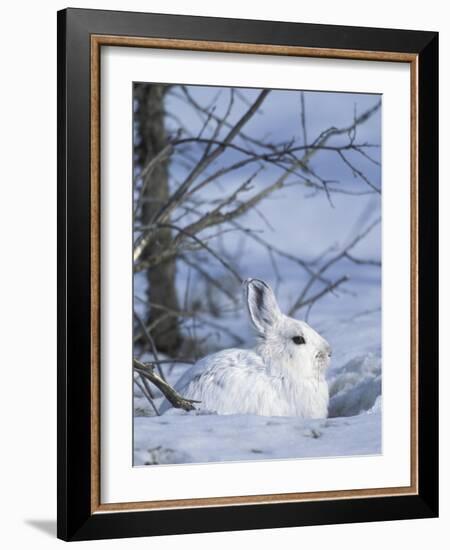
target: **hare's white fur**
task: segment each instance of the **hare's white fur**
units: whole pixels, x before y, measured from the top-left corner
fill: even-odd
[[[207,356],[196,363],[177,383],[175,388],[184,397],[200,401],[195,408],[215,411],[220,414],[254,414],[266,416],[296,416],[304,418],[323,418],[327,416],[329,396],[325,373],[330,361],[331,351],[329,344],[306,323],[286,316],[280,311],[273,292],[267,284],[257,279],[248,279],[243,285],[250,318],[257,333],[257,344],[253,350],[227,349]],[[166,400],[160,408],[163,413],[170,405]],[[300,337],[301,344],[294,342],[293,337]]]

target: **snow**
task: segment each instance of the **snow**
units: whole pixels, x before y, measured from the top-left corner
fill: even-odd
[[[323,457],[378,454],[381,449],[381,414],[380,410],[346,418],[333,418],[322,420],[301,420],[295,417],[267,417],[252,415],[231,415],[199,414],[172,409],[163,416],[150,418],[135,418],[135,440],[134,465],[194,463]]]
[[[382,396],[381,303],[381,271],[379,267],[355,264],[343,258],[326,272],[331,281],[346,275],[350,280],[336,292],[328,294],[315,304],[306,320],[333,347],[332,363],[327,375],[330,397],[328,418],[324,420],[305,420],[295,417],[267,417],[252,415],[219,415],[170,409],[158,417],[135,386],[134,431],[134,465],[191,463],[366,455],[381,454]],[[311,260],[327,249],[324,259],[330,258],[381,215],[380,195],[356,195],[334,194],[332,207],[324,194],[309,199],[310,189],[291,185],[261,204],[258,212],[250,211],[239,220],[242,225],[255,231],[268,242],[293,255]],[[238,234],[228,233],[222,237],[221,244],[236,261],[236,267],[242,277],[262,278],[273,286],[282,311],[287,312],[310,277],[298,264],[277,256],[277,265],[282,278],[280,282],[265,249],[250,239],[241,242]],[[353,118],[355,105],[359,114],[379,100],[375,96],[310,92],[305,95],[308,112],[308,131],[311,137],[330,126],[340,127]],[[265,135],[270,130],[273,140],[294,136],[298,129],[298,97],[289,93],[272,93],[264,109],[264,116],[255,117],[247,130],[255,135]],[[195,332],[197,339],[207,338],[208,353],[236,346],[252,348],[252,331],[243,307],[222,315],[220,322],[224,329],[205,332],[196,325]],[[312,166],[325,177],[339,181],[345,189],[365,190],[361,184],[335,156],[325,152],[316,157]],[[196,282],[195,273],[182,263],[177,268],[177,284],[181,300],[190,281],[189,298],[203,300],[204,287]],[[381,258],[381,225],[379,225],[352,250],[356,258]],[[358,139],[374,143],[381,142],[381,111],[358,129]],[[243,170],[236,181],[225,177],[205,191],[207,200],[221,195],[251,174]],[[211,276],[227,283],[222,265],[202,252],[191,258],[201,263]],[[173,363],[163,367],[169,382],[174,385],[192,365]],[[371,180],[381,187],[381,168],[377,165],[365,162],[364,169]],[[269,168],[254,181],[255,192],[274,178],[274,173]],[[135,292],[145,299],[145,282],[136,275]],[[201,94],[212,95],[212,91],[199,87],[194,90],[199,100]],[[163,396],[153,387],[157,407],[162,404]],[[196,131],[194,120],[186,119],[185,123]],[[380,160],[381,150],[374,148],[371,153]],[[188,118],[188,112],[181,103],[179,112]],[[312,295],[321,288],[316,281],[311,290]],[[228,151],[227,162],[231,162],[235,153]],[[297,318],[305,319],[306,311],[302,310]],[[234,341],[231,334],[236,334],[243,343]],[[354,162],[364,160],[351,157]],[[142,305],[136,300],[138,310]]]
[[[364,411],[370,410],[374,405],[377,399],[381,394],[381,363],[380,359],[372,354],[361,357],[357,357],[353,359],[338,371],[329,381],[329,389],[331,397],[329,408],[329,417],[350,416],[357,415]]]
[[[305,420],[295,417],[268,417],[253,415],[221,415],[200,411],[187,412],[171,408],[161,416],[157,416],[139,390],[135,389],[134,450],[134,465],[195,463],[256,460],[316,458],[373,455],[382,453],[382,367],[381,344],[381,313],[377,302],[380,292],[379,279],[358,281],[358,298],[353,306],[351,297],[335,298],[318,304],[314,314],[314,328],[329,341],[333,349],[332,363],[327,375],[330,398],[328,419],[322,420]],[[193,366],[189,364],[173,363],[163,367],[168,380],[173,386]],[[163,396],[154,388],[155,404],[159,407],[164,400]]]
[[[297,417],[272,417],[253,415],[220,415],[204,411],[187,412],[170,407],[162,416],[156,416],[140,393],[136,392],[134,431],[134,465],[194,463],[322,457],[334,457],[381,454],[381,358],[373,353],[353,357],[341,367],[330,368],[328,379],[330,398],[329,417],[323,420],[303,420]],[[189,369],[191,365],[175,365],[168,379],[173,382]],[[154,400],[158,406],[165,400],[162,396]]]

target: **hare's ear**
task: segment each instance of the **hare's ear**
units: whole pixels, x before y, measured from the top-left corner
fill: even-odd
[[[244,283],[244,291],[249,314],[252,322],[257,331],[261,334],[265,333],[267,329],[274,325],[278,321],[282,315],[272,289],[263,281],[256,279],[247,279]]]

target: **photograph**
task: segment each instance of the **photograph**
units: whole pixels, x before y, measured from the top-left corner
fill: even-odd
[[[328,19],[277,14],[278,19],[254,19],[252,12],[216,17],[207,9],[194,14],[69,8],[57,11],[57,210],[57,305],[57,537],[66,541],[264,530],[308,526],[304,536],[322,526],[438,517],[439,406],[438,393],[438,31],[421,29],[426,20],[409,24],[399,11],[401,26],[390,26],[392,7],[384,20]]]
[[[346,457],[382,454],[382,255],[382,94],[286,89],[267,89],[134,81],[132,85],[132,109],[133,187],[130,191],[133,213],[132,242],[129,249],[133,257],[133,351],[133,467],[195,463]]]

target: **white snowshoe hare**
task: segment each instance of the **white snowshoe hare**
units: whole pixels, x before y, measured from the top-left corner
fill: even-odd
[[[236,349],[226,349],[207,356],[200,360],[180,378],[175,388],[184,397],[199,401],[194,407],[224,414],[253,414],[267,416],[294,416],[304,418],[326,418],[328,410],[329,396],[325,373],[330,361],[331,349],[327,341],[316,332],[306,323],[284,315],[280,310],[272,289],[263,281],[256,279],[247,279],[243,286],[250,319],[257,334],[257,342],[254,350]],[[167,410],[171,405],[165,399],[159,412]]]

